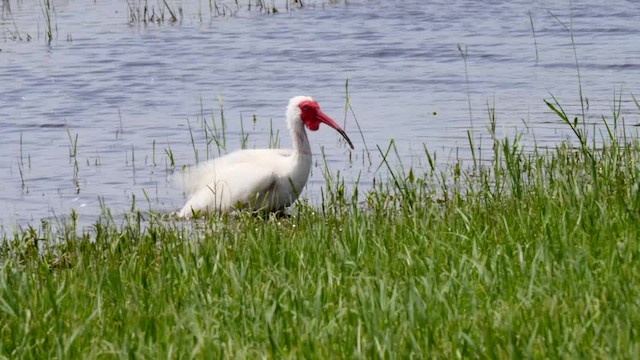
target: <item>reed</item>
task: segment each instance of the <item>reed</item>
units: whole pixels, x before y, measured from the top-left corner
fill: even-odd
[[[528,12],[531,28],[533,36],[535,51],[535,61],[537,65],[539,58],[537,41],[535,29],[532,15],[530,9]]]
[[[571,41],[575,64],[578,82],[578,93],[580,101],[581,109],[582,120],[582,124],[586,127],[585,101],[583,94],[582,80],[580,72],[580,67],[578,59],[577,51],[573,29],[573,20],[572,13],[573,9],[570,5],[570,16],[568,25],[564,22],[556,15],[550,11],[547,12],[565,29],[569,35]]]
[[[26,33],[22,33],[18,27],[12,12],[10,0],[3,0],[0,3],[0,20],[3,20],[2,23],[10,28],[3,29],[3,31],[5,40],[20,41],[31,41],[32,38],[30,34]]]
[[[76,189],[79,193],[78,177],[79,169],[77,151],[78,139],[78,135],[77,133],[72,136],[71,131],[67,126],[66,131],[69,142],[69,156],[70,162],[73,166],[73,180],[76,185]]]
[[[43,0],[41,5],[45,23],[45,40],[50,44],[53,39],[53,28],[52,21],[51,17],[54,10],[50,0]]]
[[[351,104],[351,98],[349,94],[349,81],[347,78],[345,81],[345,110],[343,127],[346,132],[347,122],[347,115],[349,111],[353,117],[354,121],[355,122],[362,141],[364,146],[363,153],[366,154],[366,158],[370,167],[373,163],[372,162],[370,151],[365,138],[363,132],[356,115]],[[363,159],[364,162],[364,156]]]
[[[469,77],[468,70],[467,62],[468,52],[468,47],[469,46],[465,45],[463,50],[462,44],[458,44],[457,47],[461,57],[462,57],[464,65],[464,69],[467,92],[467,98],[469,114],[469,118],[470,122],[469,125],[472,132],[474,130],[473,121],[471,101],[471,97]]]
[[[273,123],[272,119],[270,119],[269,126],[269,148],[278,148],[280,147],[280,143],[279,130],[278,130],[274,132],[273,127]],[[256,116],[254,114],[253,119],[253,123],[255,124],[257,120]]]
[[[148,0],[127,0],[127,14],[130,25],[138,24],[142,24],[146,25],[150,23],[162,24],[166,22],[169,23],[174,23],[182,21],[183,17],[183,9],[181,3],[171,4],[166,0],[158,1],[157,5],[149,5]]]
[[[170,145],[167,144],[167,148],[164,149],[164,152],[167,157],[168,161],[170,161],[166,165],[167,170],[171,170],[175,169],[175,160],[173,152],[170,146]]]

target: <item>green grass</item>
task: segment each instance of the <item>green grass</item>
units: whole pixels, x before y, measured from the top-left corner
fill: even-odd
[[[283,357],[338,358],[474,357],[485,358],[636,358],[640,352],[640,139],[623,134],[616,111],[601,141],[587,141],[587,136],[556,103],[548,103],[578,136],[577,148],[566,142],[552,149],[523,150],[518,138],[494,139],[490,162],[476,161],[468,171],[464,164],[453,163],[445,169],[399,171],[385,161],[391,178],[364,193],[334,177],[327,181],[321,206],[299,203],[288,218],[260,217],[244,213],[180,223],[164,215],[132,213],[120,225],[106,212],[90,231],[76,230],[73,220],[55,231],[50,224],[18,231],[0,245],[0,354],[7,357],[48,358],[52,357],[241,358]]]

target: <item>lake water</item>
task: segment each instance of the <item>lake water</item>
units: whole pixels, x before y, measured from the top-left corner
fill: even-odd
[[[202,117],[220,124],[220,100],[224,108],[227,150],[239,149],[243,132],[249,147],[268,147],[270,130],[278,134],[281,148],[291,145],[283,115],[289,97],[302,94],[314,95],[325,112],[342,124],[345,118],[345,82],[348,78],[351,102],[363,133],[359,134],[352,115],[346,117],[346,129],[357,148],[350,154],[338,134],[325,127],[309,135],[317,163],[303,197],[317,200],[323,183],[321,146],[332,171],[340,171],[347,181],[360,177],[362,186],[368,186],[381,159],[376,146],[385,149],[393,138],[403,165],[424,165],[423,146],[436,153],[441,164],[469,157],[467,131],[473,127],[473,136],[487,143],[487,104],[494,105],[499,135],[525,131],[524,142],[549,147],[568,136],[568,130],[542,101],[555,95],[572,117],[581,114],[575,56],[570,34],[563,26],[572,26],[588,123],[597,123],[602,115],[611,116],[614,96],[621,95],[623,116],[630,127],[640,122],[640,113],[630,94],[640,94],[640,6],[631,1],[535,1],[334,1],[306,0],[303,8],[276,1],[277,14],[267,14],[254,5],[249,11],[246,0],[237,8],[234,1],[167,1],[179,20],[173,23],[162,1],[149,1],[148,9],[165,21],[144,23],[135,10],[143,8],[143,0],[51,1],[52,42],[46,40],[46,0],[2,0],[0,24],[0,154],[0,223],[5,229],[39,223],[40,219],[67,216],[73,208],[85,225],[93,222],[105,205],[115,214],[129,210],[135,197],[136,207],[170,212],[182,206],[185,196],[169,182],[172,171],[168,154],[173,156],[176,171],[196,161],[194,144],[200,161],[217,154],[217,147],[211,143],[208,156]],[[368,146],[373,166],[368,164],[363,138]]]

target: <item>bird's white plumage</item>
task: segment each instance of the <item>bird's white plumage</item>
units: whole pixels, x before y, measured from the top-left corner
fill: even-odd
[[[291,99],[287,109],[287,119],[293,142],[293,149],[260,149],[240,150],[204,163],[184,175],[183,187],[189,197],[183,208],[178,212],[178,216],[188,218],[195,212],[227,212],[237,208],[272,211],[281,210],[290,205],[296,200],[307,182],[312,163],[310,147],[298,105],[304,101],[313,101],[311,97],[299,96]]]
[[[185,191],[190,194],[187,202],[177,215],[181,217],[190,217],[194,211],[216,212],[225,212],[237,208],[246,208],[270,211],[280,210],[292,204],[297,198],[307,181],[311,164],[311,156],[298,154],[292,150],[262,149],[237,151],[205,163],[185,175]]]

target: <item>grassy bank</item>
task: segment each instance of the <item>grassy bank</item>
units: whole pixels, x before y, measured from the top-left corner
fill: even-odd
[[[616,119],[610,120],[603,141],[590,142],[582,130],[565,117],[566,125],[575,131],[576,140],[548,150],[524,151],[516,139],[494,139],[491,161],[473,164],[467,171],[457,163],[444,170],[400,173],[390,166],[390,179],[364,194],[336,181],[327,184],[323,205],[316,207],[301,202],[288,218],[262,218],[246,214],[183,223],[151,214],[130,214],[124,224],[115,224],[107,214],[89,231],[77,231],[71,222],[64,230],[27,229],[2,243],[0,255],[0,354],[10,357],[173,357],[316,357],[406,357],[412,354],[427,357],[563,357],[634,358],[640,351],[640,140],[620,134]]]

